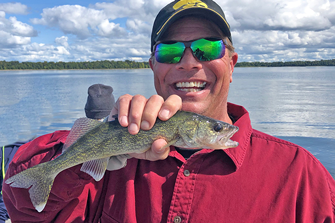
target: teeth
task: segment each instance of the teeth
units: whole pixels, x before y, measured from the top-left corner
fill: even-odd
[[[206,82],[178,82],[177,84],[176,82],[176,87],[180,88],[187,87],[193,87],[204,88],[206,84]]]
[[[196,92],[200,91],[206,86],[206,82],[179,82],[175,84],[177,85],[176,86],[178,90],[186,92]]]
[[[183,88],[179,89],[180,91],[189,92],[196,92],[201,91],[201,89],[187,88]]]

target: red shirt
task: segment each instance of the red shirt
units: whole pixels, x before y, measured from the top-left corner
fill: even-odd
[[[228,110],[236,119],[235,125],[239,127],[239,131],[231,138],[239,143],[239,147],[225,150],[214,150],[204,149],[194,154],[187,161],[172,147],[168,159],[153,162],[145,160],[129,159],[126,167],[115,171],[108,171],[102,181],[96,182],[89,176],[79,170],[80,166],[73,167],[60,173],[56,178],[47,204],[43,212],[39,213],[32,206],[27,189],[13,188],[5,184],[3,190],[5,203],[13,222],[29,221],[34,222],[139,222],[147,223],[152,222],[244,222],[286,222],[335,222],[335,182],[333,178],[317,159],[304,149],[294,144],[268,135],[252,129],[248,112],[242,107],[229,103]],[[57,131],[51,134],[44,135],[21,147],[14,158],[6,175],[7,178],[22,170],[41,162],[47,161],[60,154],[61,146],[65,141],[68,131]]]

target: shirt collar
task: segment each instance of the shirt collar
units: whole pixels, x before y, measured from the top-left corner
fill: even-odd
[[[231,140],[236,141],[240,144],[235,148],[231,148],[223,150],[232,160],[236,166],[236,170],[238,170],[241,166],[244,160],[245,155],[248,147],[249,145],[250,139],[252,132],[252,128],[250,119],[248,111],[243,107],[241,106],[230,103],[228,103],[228,113],[232,115],[236,120],[237,121],[233,124],[238,127],[239,127],[239,131],[235,133],[231,139]]]

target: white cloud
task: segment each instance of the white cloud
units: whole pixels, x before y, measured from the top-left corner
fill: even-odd
[[[24,37],[16,36],[2,30],[0,30],[0,49],[3,48],[10,48],[14,47],[18,45],[22,45],[29,44],[30,42],[30,38],[28,37]]]
[[[51,27],[56,27],[66,34],[72,34],[77,36],[78,38],[83,39],[88,38],[95,35],[106,37],[106,36],[113,37],[127,36],[127,31],[118,24],[109,21],[110,16],[107,16],[104,11],[85,7],[77,5],[65,5],[56,7],[44,9],[42,14],[42,18],[39,19],[35,18],[30,21],[35,24],[39,24]]]
[[[46,26],[59,28],[64,34],[72,34],[81,39],[89,38],[95,35],[106,37],[127,37],[127,32],[126,28],[135,33],[147,34],[149,38],[153,20],[160,7],[161,4],[154,3],[147,7],[151,1],[126,0],[128,1],[117,1],[110,3],[103,2],[92,5],[88,8],[78,5],[64,5],[51,8],[44,8],[40,18],[31,19],[32,23]],[[127,27],[123,28],[112,20],[125,18]],[[149,7],[153,11],[148,10]]]
[[[124,7],[126,6],[125,3],[119,2],[122,4],[114,3],[109,3],[104,2],[100,3],[96,3],[95,5],[92,5],[92,8],[103,11],[106,13],[106,17],[107,17],[112,20],[119,18],[122,18],[127,17],[135,13],[136,15],[138,12],[138,10],[131,10],[130,7]]]
[[[134,32],[134,33],[145,34],[150,34],[152,27],[152,26],[147,23],[144,22],[144,21],[137,19],[128,19],[126,23],[128,29]]]
[[[245,29],[262,30],[290,30],[294,29],[303,30],[321,30],[330,28],[332,24],[330,20],[334,15],[334,13],[329,14],[324,12],[330,10],[330,4],[328,0],[312,1],[304,1],[300,0],[294,1],[286,1],[274,0],[270,1],[262,0],[255,1],[247,0],[233,0],[227,1],[219,0],[218,2],[227,15],[228,19],[232,18],[232,29],[245,30]],[[237,24],[239,26],[234,28],[233,24]]]
[[[233,32],[234,40],[239,43],[236,46],[236,50],[239,54],[240,58],[242,57],[244,61],[281,61],[304,60],[334,59],[334,54],[335,44],[334,31],[323,31],[319,32],[307,31],[302,31],[298,32],[292,31],[288,31],[284,32],[280,31],[263,31],[247,30],[243,32]],[[245,38],[250,37],[252,38]]]
[[[64,5],[62,6],[58,6],[53,8],[49,8],[43,9],[42,18],[40,19],[35,18],[30,21],[34,24],[38,24],[47,26],[52,27],[57,27],[66,34],[73,34],[81,38],[86,38],[90,36],[90,29],[95,29],[100,22],[106,18],[104,14],[100,11],[83,7],[78,5]]]
[[[63,31],[64,33],[77,35],[78,37],[85,38],[91,36],[90,31],[93,31],[97,34],[105,35],[109,33],[108,29],[118,26],[113,20],[122,18],[129,19],[131,25],[135,23],[139,24],[147,30],[152,24],[155,15],[164,4],[169,2],[168,0],[162,1],[152,0],[148,1],[132,0],[118,0],[112,3],[103,2],[94,4],[87,8],[79,5],[64,5],[51,8],[45,8],[41,14],[41,18],[30,19],[33,24],[39,24],[51,27],[56,27]],[[130,28],[134,28],[132,25]]]
[[[0,11],[2,11],[9,14],[19,14],[23,15],[28,14],[28,8],[27,6],[17,2],[15,3],[0,3]]]
[[[138,35],[133,37],[132,39],[122,39],[124,38],[116,39],[105,38],[95,39],[91,39],[79,40],[72,44],[70,52],[74,60],[86,60],[90,61],[95,60],[123,60],[128,59],[132,57],[142,57],[143,61],[147,61],[150,55],[149,45],[150,43],[149,39],[145,36]]]
[[[8,24],[7,25],[8,31],[14,35],[16,35],[24,37],[32,37],[37,35],[37,33],[32,26],[29,25],[21,22],[19,21],[17,21],[16,17],[10,17],[8,21],[7,20]]]
[[[106,37],[118,37],[127,36],[127,31],[118,24],[112,23],[114,22],[109,22],[108,18],[103,21],[101,21],[101,22],[97,27],[98,31],[97,32],[98,35]]]
[[[56,43],[62,46],[67,47],[69,46],[68,41],[68,37],[67,36],[63,36],[61,37],[57,37],[55,40]]]
[[[31,40],[30,36],[31,37],[38,35],[37,34],[36,30],[33,29],[33,27],[27,24],[17,21],[16,17],[11,17],[8,19],[6,19],[6,15],[4,11],[0,11],[0,49],[7,48],[12,48],[17,46],[18,45],[29,44]]]
[[[40,43],[40,44],[36,43],[32,43],[30,44],[26,44],[19,47],[17,47],[13,49],[7,49],[0,51],[0,60],[4,60],[11,61],[9,60],[28,61],[66,61],[63,59],[66,59],[70,53],[65,47],[61,46],[56,46],[44,44]]]
[[[323,30],[331,27],[331,23],[328,18],[324,17],[319,11],[319,9],[305,6],[305,2],[292,2],[291,4],[287,4],[288,7],[283,8],[273,17],[268,17],[263,23],[273,29],[279,29],[284,28],[290,29],[319,30]]]
[[[55,52],[57,55],[57,53],[61,55],[64,55],[62,54],[66,55],[70,55],[69,51],[67,49],[62,46],[59,46],[55,48]]]
[[[133,19],[138,19],[147,22],[151,24],[153,21],[153,19],[161,8],[171,1],[169,0],[117,0],[112,3],[103,2],[101,3],[97,3],[90,6],[96,9],[103,10],[110,19],[123,18],[127,17]]]

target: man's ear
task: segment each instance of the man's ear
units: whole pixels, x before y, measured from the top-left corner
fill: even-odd
[[[238,55],[235,51],[232,55],[230,62],[230,66],[231,70],[230,73],[231,71],[230,76],[230,84],[232,81],[232,76],[234,69],[235,66],[238,60]]]
[[[232,64],[233,68],[236,64],[238,60],[238,54],[235,52],[234,52],[231,59]]]

